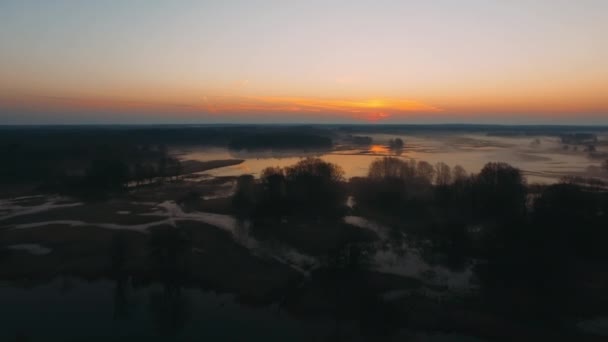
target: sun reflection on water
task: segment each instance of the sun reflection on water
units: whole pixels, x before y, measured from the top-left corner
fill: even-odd
[[[369,150],[371,154],[380,154],[384,155],[385,154],[389,154],[389,150],[387,146],[383,145],[372,145]]]

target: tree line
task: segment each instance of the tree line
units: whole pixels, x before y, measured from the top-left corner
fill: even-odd
[[[72,146],[65,145],[60,148],[54,147],[50,150],[28,144],[5,146],[1,152],[4,162],[0,170],[1,182],[7,184],[37,184],[40,190],[44,191],[64,193],[81,197],[97,197],[126,191],[130,188],[162,182],[168,180],[176,180],[183,173],[183,168],[179,160],[171,156],[164,145],[128,144],[106,142],[97,144],[92,142],[87,142]]]
[[[579,184],[567,179],[553,185],[529,185],[521,170],[505,163],[493,162],[486,164],[479,173],[468,173],[460,166],[451,167],[444,163],[431,163],[384,156],[372,162],[367,177],[355,177],[347,181],[340,166],[315,158],[307,158],[290,167],[265,169],[257,182],[252,176],[242,176],[238,179],[236,192],[233,198],[233,207],[242,217],[267,218],[299,217],[309,219],[323,219],[341,217],[347,209],[346,200],[349,194],[355,197],[358,212],[364,216],[388,218],[398,226],[409,226],[409,233],[432,239],[437,246],[451,244],[452,251],[470,257],[487,257],[505,250],[522,250],[522,243],[541,238],[545,240],[543,248],[556,247],[548,255],[558,254],[558,246],[567,245],[570,250],[587,256],[608,258],[608,252],[603,246],[608,240],[608,217],[608,193],[602,188]]]

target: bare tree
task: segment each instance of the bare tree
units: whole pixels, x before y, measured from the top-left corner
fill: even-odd
[[[424,181],[430,183],[432,183],[435,174],[435,170],[433,166],[429,163],[425,161],[421,161],[417,163],[416,171],[418,178],[419,178]]]
[[[435,174],[436,172],[435,182],[436,184],[441,186],[448,185],[452,182],[452,176],[450,167],[446,164],[442,162],[440,162],[435,165]]]
[[[370,165],[368,173],[368,176],[373,179],[401,179],[407,176],[407,170],[408,166],[406,162],[401,159],[393,157],[385,157],[374,160]]]
[[[467,177],[467,173],[465,169],[461,166],[460,165],[456,165],[452,170],[452,179],[454,182],[463,180]]]

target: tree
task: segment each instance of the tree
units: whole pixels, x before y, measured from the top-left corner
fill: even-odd
[[[585,152],[589,152],[592,153],[597,151],[597,149],[595,145],[591,144],[590,144],[585,147]]]
[[[236,189],[235,193],[232,199],[232,204],[236,211],[238,217],[245,217],[249,215],[254,211],[255,205],[257,201],[255,187],[255,178],[251,175],[242,175],[237,178],[237,182]]]
[[[390,150],[394,152],[397,155],[401,155],[402,152],[404,147],[404,143],[402,139],[400,138],[396,138],[394,139],[390,139],[389,142],[389,146]]]
[[[450,167],[446,164],[442,162],[440,162],[435,165],[435,184],[439,186],[443,186],[448,185],[452,182],[452,176]]]
[[[154,180],[158,175],[157,171],[154,166],[155,165],[149,164],[144,164],[143,166],[144,178],[147,183],[152,183]]]
[[[479,174],[475,177],[474,184],[474,189],[475,209],[478,215],[485,217],[490,217],[498,219],[515,219],[521,216],[525,212],[526,198],[526,185],[525,180],[520,170],[505,163],[500,163],[492,162],[486,164]]]
[[[276,167],[268,167],[263,170],[260,177],[264,192],[267,197],[275,201],[283,200],[287,196],[286,189],[286,182],[285,175],[283,169]]]
[[[385,157],[374,160],[370,165],[369,170],[369,176],[367,180],[357,181],[357,199],[370,205],[387,210],[399,211],[403,212],[404,205],[407,200],[408,203],[407,208],[410,210],[415,210],[415,206],[429,200],[432,195],[432,184],[434,180],[435,170],[433,166],[427,162],[423,161],[417,162],[413,160],[406,161],[402,159],[393,157]]]
[[[285,174],[289,199],[299,212],[311,211],[316,214],[327,214],[334,215],[340,212],[338,208],[344,205],[346,197],[342,187],[344,180],[344,171],[337,165],[326,162],[318,158],[306,158],[295,164],[285,169]]]
[[[183,168],[181,162],[177,159],[172,157],[168,157],[167,159],[166,157],[166,176],[170,178],[173,177],[173,181],[177,181],[183,170]]]
[[[389,147],[392,149],[401,149],[404,147],[404,143],[402,139],[400,138],[396,138],[394,139],[390,139],[389,142]]]
[[[129,169],[126,163],[120,160],[107,160],[94,160],[86,170],[85,183],[88,188],[106,191],[122,191],[129,178]]]
[[[367,136],[350,136],[350,140],[351,140],[353,144],[357,145],[361,145],[368,146],[372,144],[373,140],[371,137]]]
[[[327,182],[340,182],[344,181],[344,170],[338,165],[326,162],[318,158],[309,157],[300,161],[294,165],[290,166],[285,169],[285,174],[288,180],[296,180],[303,177],[316,177]]]
[[[465,169],[461,166],[460,165],[456,165],[452,170],[452,180],[455,182],[461,181],[467,178],[467,173]]]
[[[421,161],[417,163],[416,174],[417,172],[417,178],[424,182],[429,184],[432,183],[435,174],[435,170],[433,166],[429,163],[425,161]]]
[[[136,186],[138,186],[142,184],[142,183],[145,179],[145,169],[143,165],[139,162],[136,162],[134,166],[133,173],[133,178],[136,183]]]
[[[281,216],[287,214],[321,216],[341,214],[346,200],[346,194],[343,188],[344,172],[339,166],[324,161],[318,158],[306,158],[293,165],[285,168],[267,168],[262,171],[261,178],[261,201],[257,207],[256,214],[266,216]]]
[[[392,157],[383,157],[375,160],[370,164],[368,174],[369,178],[378,180],[381,179],[402,179],[406,170],[405,170],[408,166],[404,160],[398,158]]]
[[[157,165],[157,174],[160,178],[161,183],[167,175],[167,158],[168,157],[164,156],[160,158],[159,159]]]

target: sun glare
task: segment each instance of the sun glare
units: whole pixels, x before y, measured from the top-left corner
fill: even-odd
[[[388,154],[389,152],[388,148],[384,145],[374,144],[376,145],[372,145],[369,150],[372,154]]]

